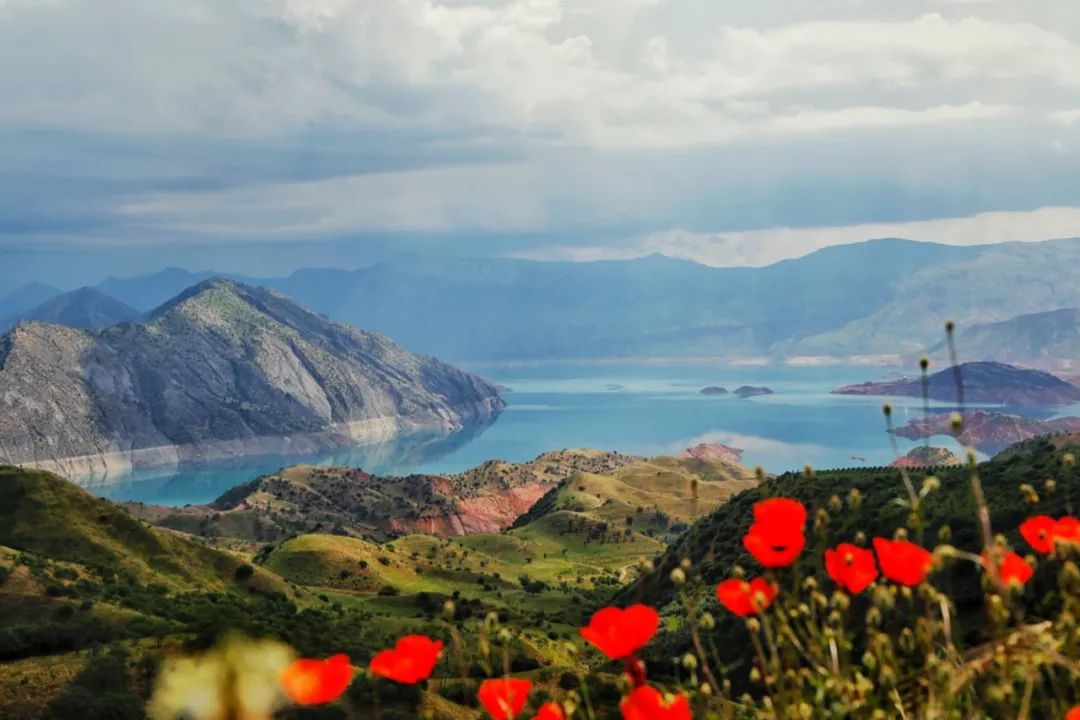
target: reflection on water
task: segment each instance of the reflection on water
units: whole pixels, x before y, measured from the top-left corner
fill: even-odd
[[[511,389],[505,396],[508,406],[496,422],[477,425],[451,435],[418,434],[382,444],[300,457],[246,458],[207,467],[143,471],[93,488],[106,497],[174,505],[209,502],[231,487],[293,463],[356,465],[376,474],[460,472],[491,459],[525,462],[548,450],[589,447],[647,456],[676,453],[699,442],[719,442],[744,449],[743,463],[773,472],[802,469],[806,464],[826,468],[886,465],[895,458],[881,411],[882,397],[831,395],[829,390],[885,374],[888,370],[859,367],[714,366],[705,364],[653,365],[627,363],[607,365],[546,365],[481,369],[486,376]],[[776,394],[751,398],[702,395],[699,389],[713,384],[730,388],[742,385],[767,385]],[[923,415],[921,398],[889,398],[897,427]],[[1075,408],[996,408],[1001,411],[1035,417],[1077,413]],[[962,455],[962,448],[951,438],[935,437],[930,443]],[[900,455],[923,442],[896,438]],[[931,401],[931,412],[949,412],[955,404]]]
[[[204,503],[215,499],[231,488],[287,466],[302,464],[362,467],[370,473],[384,475],[408,474],[420,467],[435,463],[473,441],[492,425],[497,415],[475,422],[455,432],[420,431],[375,444],[342,448],[314,454],[249,456],[205,463],[137,470],[117,477],[79,479],[79,483],[95,494],[112,500],[135,501],[173,506]]]

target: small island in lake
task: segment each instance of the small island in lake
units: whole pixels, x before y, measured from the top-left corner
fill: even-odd
[[[740,398],[747,398],[757,396],[774,394],[772,389],[764,386],[751,386],[746,385],[738,387],[733,393]]]
[[[961,364],[959,368],[963,383],[963,399],[970,402],[987,403],[1015,406],[1059,405],[1080,402],[1080,388],[1049,373],[995,362],[971,362]],[[903,378],[898,380],[853,384],[834,390],[832,394],[920,397],[923,391],[921,378]],[[930,398],[943,401],[958,401],[955,368],[948,368],[928,376],[927,387]]]
[[[700,394],[705,395],[727,395],[728,391],[726,388],[718,386],[709,386],[699,390]]]
[[[922,468],[948,466],[957,466],[962,464],[961,460],[952,452],[946,448],[936,447],[926,445],[915,447],[906,454],[893,461],[889,466],[896,468]]]
[[[992,454],[1020,441],[1061,432],[1080,432],[1080,417],[1062,417],[1044,421],[1036,419],[984,410],[969,410],[964,412],[961,431],[958,440],[988,454]],[[912,419],[905,425],[891,430],[894,434],[912,440],[916,440],[934,436],[954,436],[952,425],[952,413],[945,412]]]

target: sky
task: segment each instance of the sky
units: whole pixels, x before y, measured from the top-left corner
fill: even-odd
[[[29,257],[25,278],[55,272],[69,280],[168,264],[265,274],[317,262],[361,264],[401,252],[498,255],[545,260],[609,260],[659,252],[715,265],[761,265],[838,243],[888,236],[962,244],[1080,236],[1080,3],[1070,0],[357,0],[0,0],[0,262],[13,266]]]

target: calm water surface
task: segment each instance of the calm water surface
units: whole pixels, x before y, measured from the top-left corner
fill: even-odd
[[[415,435],[389,443],[306,456],[258,457],[200,467],[160,469],[92,480],[88,488],[104,497],[172,505],[208,502],[235,485],[295,463],[357,465],[376,474],[461,471],[493,458],[524,462],[549,449],[592,447],[644,455],[671,454],[701,442],[718,442],[744,449],[744,462],[776,473],[809,465],[820,468],[887,464],[893,457],[881,412],[881,398],[829,395],[829,391],[844,384],[885,377],[891,371],[876,367],[812,367],[619,364],[600,365],[563,364],[522,367],[482,367],[473,369],[509,388],[506,410],[490,426],[470,428],[453,436]],[[746,385],[768,385],[776,394],[745,399],[730,396],[703,396],[698,391],[708,385],[721,385],[729,390]],[[921,400],[892,399],[897,425],[921,413]],[[898,438],[901,453],[917,444]],[[938,437],[934,443],[959,450],[954,444]],[[949,409],[936,403],[933,409]]]

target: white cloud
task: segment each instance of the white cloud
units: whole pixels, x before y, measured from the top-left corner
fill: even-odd
[[[358,127],[506,127],[540,136],[607,146],[648,146],[724,142],[759,133],[819,132],[854,127],[973,120],[998,115],[1008,105],[986,90],[989,83],[1034,81],[1067,88],[1080,82],[1080,48],[1058,32],[1032,23],[930,14],[906,20],[803,21],[782,25],[708,25],[657,35],[650,19],[688,11],[697,1],[613,3],[608,0],[500,0],[481,4],[420,0],[192,0],[182,3],[88,0],[3,5],[7,14],[0,30],[0,91],[7,100],[0,110],[0,123],[72,126],[122,132],[190,132],[247,136],[287,130],[315,122]],[[900,91],[889,104],[860,102],[857,96],[871,84],[885,84]],[[950,88],[950,102],[932,102],[930,89]],[[618,11],[624,32],[613,36],[605,27]],[[847,101],[812,94],[847,88]]]
[[[34,179],[34,218],[66,235],[94,235],[73,225],[91,216],[97,236],[185,239],[318,237],[364,231],[577,231],[564,247],[532,251],[583,259],[663,249],[671,253],[758,262],[757,241],[785,248],[847,235],[814,230],[794,241],[782,230],[752,241],[705,235],[658,236],[634,248],[596,239],[594,235],[634,237],[655,228],[731,228],[858,223],[868,218],[963,214],[986,209],[1072,203],[1061,195],[1076,183],[1066,170],[1080,130],[1080,31],[1071,0],[967,4],[931,2],[913,5],[882,0],[760,0],[0,0],[0,163],[16,191]],[[0,215],[27,216],[21,193],[0,194]],[[0,239],[44,230],[29,221],[0,227]],[[1029,152],[1033,139],[1056,151],[1061,160]],[[92,196],[72,211],[71,186]],[[1014,178],[1013,185],[983,186],[983,177]],[[819,188],[835,189],[837,197],[797,197]]]

